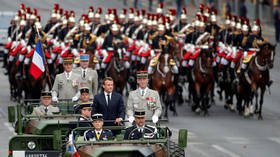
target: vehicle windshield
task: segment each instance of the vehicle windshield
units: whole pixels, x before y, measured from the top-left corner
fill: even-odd
[[[70,99],[68,100],[64,99],[66,100],[62,100],[58,102],[60,103],[52,103],[50,104],[54,107],[56,107],[60,110],[58,111],[54,111],[52,115],[62,115],[76,114],[75,109],[74,111],[74,106],[78,104],[76,103],[71,101]],[[34,99],[32,100],[25,100],[24,104],[22,107],[22,114],[25,115],[34,115],[34,112],[33,112],[36,107],[38,107],[42,106],[39,99]],[[52,116],[51,115],[47,115],[50,116]]]

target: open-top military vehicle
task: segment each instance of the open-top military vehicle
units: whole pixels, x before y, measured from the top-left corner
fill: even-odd
[[[50,116],[40,116],[40,117],[31,115],[33,105],[23,105],[9,106],[8,108],[9,122],[14,123],[16,135],[9,140],[9,157],[33,157],[37,156],[52,157],[58,157],[62,156],[69,157],[73,156],[78,157],[147,157],[160,157],[177,156],[175,157],[185,156],[184,148],[186,147],[187,141],[187,130],[183,129],[179,130],[178,140],[178,144],[170,140],[170,132],[167,127],[157,126],[158,133],[156,139],[142,138],[138,140],[123,140],[124,134],[125,126],[106,126],[105,128],[112,130],[119,130],[121,133],[117,135],[113,140],[103,141],[84,141],[84,138],[82,132],[91,128],[80,128],[77,122],[77,114],[74,114],[73,103],[58,103],[61,113]]]

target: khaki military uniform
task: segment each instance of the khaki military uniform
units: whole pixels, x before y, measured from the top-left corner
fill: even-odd
[[[134,111],[138,109],[144,109],[145,111],[145,117],[147,120],[151,120],[153,115],[160,117],[160,116],[162,112],[162,107],[160,102],[160,98],[158,92],[154,90],[147,88],[145,94],[142,96],[140,92],[140,90],[139,88],[135,90],[130,92],[129,95],[127,102],[126,111],[126,115],[129,117],[134,115]]]
[[[83,87],[88,87],[89,89],[90,98],[92,99],[94,95],[98,94],[97,93],[98,87],[98,76],[97,71],[90,68],[87,68],[86,70],[85,77],[83,77],[83,71],[81,67],[79,67],[73,70],[73,72],[79,75],[79,76],[78,83],[79,81],[78,87],[79,89]]]
[[[54,114],[52,113],[59,113],[59,108],[57,107],[55,107],[52,105],[47,106],[47,107],[43,105],[41,105],[39,106],[34,108],[32,114],[32,115],[41,116],[49,116]]]
[[[59,74],[56,75],[55,81],[53,85],[52,92],[52,97],[56,97],[59,99],[73,99],[71,98],[77,95],[79,90],[78,89],[79,81],[78,83],[79,77],[79,75],[73,72],[71,74],[69,78],[70,79],[67,79],[66,74],[64,71],[63,73]]]

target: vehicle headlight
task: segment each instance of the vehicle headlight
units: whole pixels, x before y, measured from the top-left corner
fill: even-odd
[[[35,149],[36,147],[36,145],[34,141],[29,141],[27,144],[28,148],[31,150]]]

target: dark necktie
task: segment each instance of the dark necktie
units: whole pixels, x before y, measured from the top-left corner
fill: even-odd
[[[45,111],[45,115],[47,115],[48,109],[46,106],[44,110]]]
[[[144,96],[144,90],[141,90],[141,96]]]
[[[83,70],[83,78],[85,78],[86,72],[87,71]]]
[[[110,94],[107,94],[107,105],[109,105],[110,99]]]

